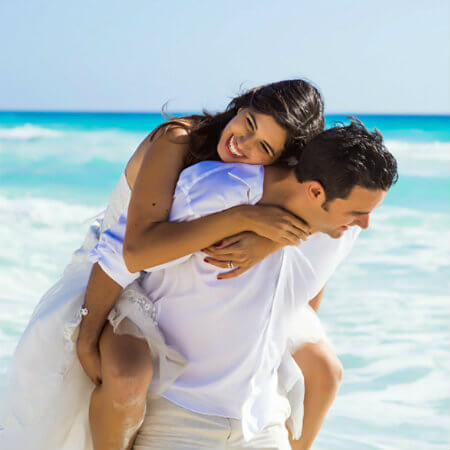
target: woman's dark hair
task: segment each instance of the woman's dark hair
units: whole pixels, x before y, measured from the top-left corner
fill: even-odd
[[[279,161],[289,163],[298,158],[302,149],[310,140],[324,129],[323,102],[320,92],[309,82],[299,79],[293,79],[268,84],[250,90],[234,98],[228,105],[225,111],[213,115],[204,110],[202,115],[192,115],[179,118],[173,118],[156,129],[166,128],[174,126],[181,126],[189,132],[190,144],[190,151],[185,162],[186,167],[204,160],[218,160],[217,147],[222,131],[230,120],[236,115],[241,108],[250,108],[259,113],[272,116],[277,123],[287,131],[288,135],[283,153]]]
[[[380,189],[387,190],[398,180],[397,163],[394,157],[385,147],[381,133],[377,129],[370,133],[357,118],[350,118],[351,123],[347,125],[340,124],[323,132],[312,139],[304,149],[295,170],[297,181],[302,182],[314,180],[320,182],[324,189],[326,195],[325,210],[327,203],[337,198],[347,198],[355,185],[374,190]]]

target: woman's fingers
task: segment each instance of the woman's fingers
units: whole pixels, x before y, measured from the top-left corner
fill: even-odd
[[[227,248],[225,249],[208,248],[203,250],[203,252],[210,256],[215,258],[218,257],[222,257],[231,255],[235,253],[232,249]]]
[[[245,264],[245,261],[238,261],[235,259],[230,259],[220,260],[213,258],[209,257],[204,259],[205,263],[211,264],[217,267],[222,268],[230,269],[230,261],[233,265],[233,267],[239,266]]]
[[[281,230],[287,230],[299,235],[304,235],[309,236],[311,232],[309,226],[305,225],[302,226],[302,222],[295,218],[291,219],[293,220],[286,220],[280,225]]]
[[[216,254],[212,252],[204,252],[211,258],[220,261],[230,261],[230,260],[237,263],[238,262],[243,262],[245,258],[245,256],[240,254],[234,253]]]
[[[296,232],[287,231],[285,235],[285,237],[291,244],[292,245],[299,245],[302,241],[306,241],[308,237],[308,235],[303,232],[299,232],[295,231]]]
[[[245,267],[238,267],[228,272],[222,273],[217,276],[217,279],[221,280],[234,278],[240,275],[248,270],[248,269],[253,266],[249,266]]]
[[[228,237],[217,243],[213,245],[202,250],[206,253],[207,251],[212,252],[219,250],[219,251],[224,250],[226,251],[227,248],[231,247],[240,242],[244,233],[241,233],[236,235]]]
[[[308,234],[312,231],[310,226],[302,219],[297,216],[294,215],[288,211],[283,210],[283,211],[280,217],[279,215],[278,223],[286,225],[302,231]]]
[[[241,261],[246,255],[240,248],[237,243],[223,249],[212,248],[205,249],[202,251],[213,258],[223,261],[226,260],[233,260]]]
[[[233,278],[238,276],[245,272],[253,266],[253,265],[248,264],[250,265],[244,265],[235,267],[231,270],[227,272],[221,273],[217,275],[217,279],[220,280]],[[229,266],[227,262],[224,262],[210,259],[209,263],[215,266],[220,268],[229,269]]]
[[[284,245],[299,245],[303,241],[308,240],[306,239],[310,236],[297,229],[293,229],[288,227],[279,232],[278,242]]]
[[[214,248],[221,249],[231,246],[240,241],[241,237],[241,235],[239,234],[237,235],[231,236],[224,239],[218,243],[213,246]]]
[[[307,223],[295,216],[292,216],[291,219],[291,224],[296,228],[307,234],[310,234],[311,232],[311,228]]]

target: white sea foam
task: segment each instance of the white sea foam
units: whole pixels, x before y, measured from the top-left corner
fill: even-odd
[[[434,142],[413,142],[398,140],[386,140],[386,145],[392,153],[398,156],[406,156],[412,159],[419,160],[450,161],[450,142],[432,141]]]
[[[69,261],[71,253],[80,246],[88,225],[82,222],[100,211],[101,207],[96,208],[64,203],[60,201],[41,198],[17,198],[13,199],[0,196],[0,234],[2,238],[1,246],[2,250],[0,262],[0,281],[3,297],[23,302],[30,308],[42,294],[60,274]]]
[[[392,152],[398,161],[401,173],[420,176],[450,176],[450,142],[442,142],[438,141],[432,142],[412,142],[397,140],[386,140],[386,147]]]
[[[0,128],[0,140],[27,140],[41,138],[53,138],[62,136],[62,132],[51,129],[33,125],[29,124],[25,124],[25,125],[12,128]]]
[[[118,130],[80,131],[67,130],[63,133],[53,130],[30,126],[30,129],[26,126],[15,129],[0,129],[0,153],[15,157],[25,161],[38,161],[45,158],[51,157],[63,159],[68,163],[77,164],[96,159],[112,162],[126,162],[146,135],[146,133],[126,132]],[[24,137],[12,137],[16,135]],[[32,139],[38,137],[41,139]]]

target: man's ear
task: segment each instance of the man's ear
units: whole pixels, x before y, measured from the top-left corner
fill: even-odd
[[[326,196],[325,191],[321,183],[317,181],[311,181],[307,182],[307,190],[306,188],[307,195],[310,200],[311,201],[320,205],[321,205],[326,202]]]

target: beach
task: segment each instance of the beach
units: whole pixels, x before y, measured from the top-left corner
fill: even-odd
[[[313,448],[317,450],[393,450],[407,449],[448,450],[450,441],[450,219],[450,116],[359,116],[368,128],[377,127],[384,135],[387,147],[398,158],[400,178],[380,208],[373,213],[370,228],[362,233],[351,254],[334,275],[326,290],[319,314],[344,368],[344,383]],[[0,282],[3,287],[0,293],[0,401],[7,368],[16,344],[39,298],[54,283],[70,260],[72,252],[80,246],[91,218],[102,211],[129,157],[143,138],[162,120],[161,114],[0,112]],[[328,115],[328,126],[346,116]]]

